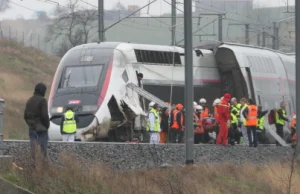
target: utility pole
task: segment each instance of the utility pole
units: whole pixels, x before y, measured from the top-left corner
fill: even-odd
[[[186,159],[186,164],[193,164],[194,162],[194,143],[193,120],[193,107],[192,102],[194,101],[193,78],[193,43],[192,20],[192,0],[185,0],[184,3],[184,35],[185,57],[185,105],[186,109],[185,122],[185,131]]]
[[[266,47],[266,33],[264,28],[263,27],[262,38],[262,47]]]
[[[245,44],[249,45],[250,42],[249,37],[249,24],[245,24],[245,36],[246,40],[245,38]]]
[[[279,49],[279,28],[277,26],[277,22],[273,22],[273,30],[272,45],[272,49],[277,50]]]
[[[276,50],[279,50],[279,39],[280,41],[279,34],[279,27],[276,27],[275,31],[275,35],[276,41],[275,39],[276,46]]]
[[[100,42],[104,42],[105,40],[104,22],[104,0],[98,0],[98,32],[99,40]]]
[[[258,33],[257,36],[257,46],[260,46],[260,34],[262,33]]]
[[[236,23],[232,24],[228,24],[231,25],[236,25],[234,26],[244,25],[245,27],[245,44],[249,44],[250,43],[250,39],[249,34],[250,24],[246,23]]]
[[[300,76],[299,78],[300,72],[300,49],[298,45],[300,45],[300,34],[299,36],[300,30],[300,1],[295,1],[296,26],[296,77],[296,113],[299,114],[300,112]],[[297,130],[297,140],[296,151],[298,160],[299,162],[300,156],[300,127],[298,127]],[[300,117],[296,117],[296,122],[300,122]]]
[[[223,15],[225,14],[219,14],[218,17],[218,31],[219,41],[222,42],[223,40]]]
[[[172,34],[171,38],[172,36],[171,44],[173,47],[176,43],[176,14],[177,16],[176,11],[176,0],[172,0],[172,6],[171,4],[172,10]]]

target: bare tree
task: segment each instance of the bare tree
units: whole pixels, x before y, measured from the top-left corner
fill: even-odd
[[[0,12],[2,12],[9,8],[9,4],[10,0],[0,0]]]
[[[56,19],[54,19],[53,23],[48,26],[48,32],[47,30],[48,37],[47,41],[55,41],[62,38],[65,40],[68,40],[68,44],[72,47],[82,44],[88,43],[89,41],[95,33],[97,17],[97,10],[89,10],[80,8],[78,4],[79,0],[74,0],[76,1],[69,0],[68,8],[64,8],[58,7],[55,11]]]

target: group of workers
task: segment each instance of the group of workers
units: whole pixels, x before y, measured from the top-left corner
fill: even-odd
[[[213,104],[213,111],[210,112],[205,99],[201,98],[198,105],[195,101],[193,105],[194,109],[194,144],[205,143],[214,143],[225,146],[239,144],[249,145],[251,147],[257,147],[258,143],[265,144],[269,143],[264,126],[265,118],[269,111],[267,110],[263,110],[261,105],[257,106],[252,99],[240,98],[239,104],[236,98],[231,98],[230,94],[226,93],[221,99],[216,98]],[[171,110],[167,107],[161,108],[152,101],[149,105],[150,110],[146,128],[150,135],[150,144],[167,143],[183,143],[184,131],[185,131],[184,120],[185,114],[183,104],[172,105]],[[276,133],[283,139],[283,128],[286,122],[290,122],[290,127],[293,140],[295,140],[296,114],[292,116],[291,122],[286,115],[286,106],[285,102],[281,102],[279,109],[276,109],[274,117],[274,123],[276,126]],[[275,142],[279,146],[279,142]]]

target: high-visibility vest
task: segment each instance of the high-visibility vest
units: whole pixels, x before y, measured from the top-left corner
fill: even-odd
[[[201,113],[201,118],[205,118],[209,117],[209,109],[207,107],[205,108],[204,109]]]
[[[204,134],[204,130],[203,128],[201,116],[200,119],[197,114],[194,113],[194,124],[198,124],[198,126],[194,127],[194,134]]]
[[[246,120],[246,125],[244,126],[257,126],[258,119],[257,118],[257,113],[258,109],[256,105],[248,105],[248,112]]]
[[[150,131],[150,123],[149,116],[150,114],[154,114],[155,118],[154,125],[154,131],[152,132],[160,132],[160,121],[159,112],[155,109],[153,107],[149,113],[148,117],[146,130],[149,131]]]
[[[232,104],[231,109],[231,115],[232,119],[231,123],[234,124],[238,123],[238,116],[240,113],[240,107],[237,106],[239,105],[233,106]],[[234,111],[238,112],[235,114],[232,112]]]
[[[276,113],[276,124],[285,125],[285,120],[280,119],[280,118],[277,112]],[[286,111],[281,108],[279,108],[278,111],[281,110],[282,110],[283,117],[287,118],[286,117]]]
[[[75,113],[73,111],[69,110],[64,114],[65,119],[63,123],[62,131],[67,134],[71,134],[76,133],[77,127],[75,119]]]
[[[290,125],[290,129],[295,128],[296,123],[296,119],[294,119],[294,116],[297,114],[293,113],[292,118]]]
[[[264,130],[264,123],[265,117],[260,117],[262,118],[258,119],[258,125],[257,125],[260,130]]]
[[[243,125],[246,126],[246,118],[243,117]],[[239,109],[243,110],[241,109],[246,108],[248,107],[248,104],[245,104],[244,106]]]
[[[173,112],[173,123],[171,127],[171,128],[175,129],[179,129],[179,124],[177,122],[177,114],[181,114],[181,119],[180,123],[181,121],[181,126],[183,126],[183,117],[181,112],[175,109]]]

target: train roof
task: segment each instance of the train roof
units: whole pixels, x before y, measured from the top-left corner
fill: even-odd
[[[290,54],[286,53],[276,50],[275,50],[265,47],[250,45],[243,44],[237,43],[224,42],[216,41],[203,41],[197,46],[195,47],[198,48],[211,50],[215,52],[220,47],[229,47],[227,48],[242,47],[247,48],[258,49],[270,51],[275,53],[279,53],[287,56],[291,56]]]
[[[127,50],[128,49],[139,49],[144,50],[163,51],[174,51],[174,50],[180,53],[184,53],[184,49],[180,47],[177,47],[165,45],[161,45],[143,44],[130,43],[118,42],[103,42],[99,43],[90,43],[77,46],[72,48],[71,50],[75,50],[85,48],[104,48],[119,49],[123,50],[123,49]]]

